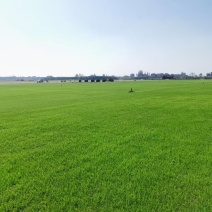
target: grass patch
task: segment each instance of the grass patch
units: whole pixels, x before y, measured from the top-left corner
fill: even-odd
[[[125,211],[211,211],[212,187],[212,145],[211,123],[212,115],[212,81],[207,81],[203,83],[199,81],[147,81],[104,83],[64,83],[28,84],[0,84],[0,112],[1,116],[0,133],[0,211],[68,211]],[[128,92],[132,87],[134,92]]]

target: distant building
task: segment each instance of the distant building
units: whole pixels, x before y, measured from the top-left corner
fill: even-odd
[[[181,75],[180,73],[181,77],[186,77],[186,73],[182,72],[181,71]]]
[[[131,73],[130,76],[131,79],[135,78],[135,74],[133,73]]]
[[[206,76],[208,77],[212,77],[212,71],[211,73],[207,73]]]
[[[137,74],[138,79],[139,78],[142,78],[143,76],[144,75],[142,70],[139,70]]]
[[[157,78],[157,74],[156,73],[152,73],[151,76],[151,78]]]

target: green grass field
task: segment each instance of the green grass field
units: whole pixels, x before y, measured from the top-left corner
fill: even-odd
[[[103,83],[81,83],[9,84],[0,84],[0,211],[212,211],[212,81],[146,81]],[[133,87],[134,93],[127,93]]]

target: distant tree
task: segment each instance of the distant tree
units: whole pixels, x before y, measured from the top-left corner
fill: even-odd
[[[113,78],[109,78],[108,81],[110,82],[114,82],[114,79]]]
[[[174,75],[164,74],[162,77],[162,79],[173,79],[174,77]]]
[[[191,77],[195,77],[195,73],[193,72],[191,72],[190,75]]]
[[[49,79],[50,79],[54,77],[50,75],[48,76],[45,77]]]

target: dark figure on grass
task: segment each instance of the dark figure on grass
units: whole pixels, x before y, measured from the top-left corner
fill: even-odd
[[[129,93],[134,91],[132,89],[131,87],[131,91],[130,89]]]

